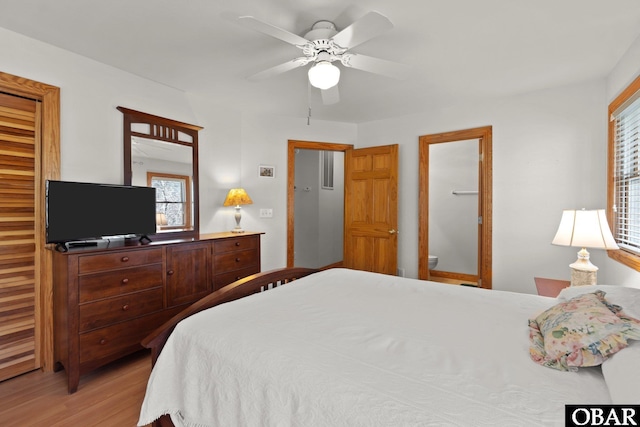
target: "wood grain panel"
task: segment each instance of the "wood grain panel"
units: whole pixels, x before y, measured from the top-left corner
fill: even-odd
[[[142,351],[123,360],[112,364],[88,375],[81,393],[67,394],[65,372],[52,373],[32,372],[11,380],[0,383],[0,417],[3,427],[45,426],[53,427],[58,426],[135,426],[138,418],[151,368],[150,358],[148,352]]]
[[[167,248],[167,278],[166,282],[167,306],[171,307],[192,302],[197,300],[211,292],[212,282],[211,273],[209,269],[212,249],[210,243],[196,243],[176,246]]]
[[[34,181],[35,201],[35,213],[36,257],[35,266],[37,277],[35,285],[36,291],[36,366],[42,366],[45,371],[52,371],[54,366],[53,341],[53,297],[51,252],[45,249],[44,179],[59,179],[60,175],[60,88],[7,73],[0,72],[0,90],[5,94],[17,95],[18,97],[3,98],[0,104],[11,107],[25,102],[24,98],[36,100],[35,119],[35,140],[40,142],[35,146],[35,158],[34,169],[40,173]],[[20,132],[7,136],[9,141],[20,140]]]
[[[131,267],[149,264],[153,264],[162,262],[162,248],[157,248],[151,250],[131,251],[109,254],[90,255],[81,257],[79,261],[79,272],[80,274],[111,270],[114,269]]]
[[[397,187],[398,145],[391,145],[347,151],[345,181],[345,220],[344,265],[349,268],[396,275],[397,263]]]
[[[105,298],[157,287],[162,286],[164,273],[162,263],[143,266],[128,268],[115,269],[111,271],[106,271],[84,275],[80,275],[78,279],[79,284],[78,297],[80,303],[88,302],[96,299]]]
[[[0,201],[0,283],[0,380],[37,368],[36,347],[36,318],[35,314],[36,296],[36,244],[35,213],[36,197],[35,192],[37,172],[36,151],[36,115],[37,107],[35,101],[4,94],[0,94]]]

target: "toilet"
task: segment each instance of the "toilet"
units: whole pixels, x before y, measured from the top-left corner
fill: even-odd
[[[438,262],[438,257],[434,255],[428,255],[428,266],[429,270],[432,270],[437,266]]]

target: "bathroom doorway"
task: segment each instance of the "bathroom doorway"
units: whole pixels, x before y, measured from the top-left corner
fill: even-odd
[[[492,269],[491,239],[492,231],[492,153],[491,148],[492,128],[488,126],[479,128],[421,136],[419,142],[419,278],[454,284],[464,284],[491,289]]]
[[[326,268],[341,266],[343,261],[344,227],[344,166],[345,152],[354,147],[349,144],[340,144],[289,140],[288,193],[287,213],[288,217],[287,232],[287,266],[292,267]]]

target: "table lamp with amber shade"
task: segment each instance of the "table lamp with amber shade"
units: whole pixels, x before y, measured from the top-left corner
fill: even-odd
[[[235,215],[236,227],[230,232],[237,233],[241,233],[245,231],[240,227],[241,216],[241,209],[240,205],[253,204],[252,200],[247,193],[243,188],[234,188],[229,191],[224,202],[223,206],[235,206]]]

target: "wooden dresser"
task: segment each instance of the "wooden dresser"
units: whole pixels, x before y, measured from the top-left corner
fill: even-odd
[[[260,233],[245,232],[241,234],[221,233],[202,235],[197,240],[162,242],[133,246],[122,245],[114,247],[72,250],[64,253],[55,251],[53,256],[54,292],[55,355],[57,368],[64,367],[68,376],[68,390],[71,394],[77,390],[80,376],[114,360],[141,349],[140,341],[149,333],[190,304],[215,290],[243,277],[260,272]]]

